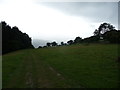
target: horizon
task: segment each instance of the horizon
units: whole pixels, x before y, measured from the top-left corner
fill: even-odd
[[[32,43],[35,47],[41,46],[47,43],[48,42],[56,41],[58,43],[62,42],[67,42],[68,40],[72,40],[76,37],[78,36],[84,38],[91,36],[92,36],[95,29],[98,29],[99,25],[105,22],[108,23],[112,24],[117,30],[118,28],[118,2],[38,2],[31,0],[30,1],[26,0],[17,1],[13,0],[6,0],[1,2],[0,5],[0,10],[2,13],[0,16],[1,17],[2,17],[0,21],[4,21],[11,26],[17,26],[19,29],[21,31],[28,34],[32,39]],[[44,42],[39,42],[39,40]]]

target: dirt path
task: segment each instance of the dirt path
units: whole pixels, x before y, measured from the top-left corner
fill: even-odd
[[[20,56],[18,57],[13,56],[11,59],[12,60],[18,60],[19,62],[18,64],[14,64],[17,62],[13,61],[12,65],[15,65],[14,68],[13,72],[12,73],[10,69],[9,72],[7,76],[7,83],[6,80],[3,87],[8,88],[69,88],[73,86],[69,83],[68,79],[67,79],[59,72],[54,68],[51,66],[45,61],[44,62],[44,58],[40,56],[35,52],[30,50],[26,50],[23,54],[17,56]],[[10,64],[7,61],[8,65]]]
[[[65,79],[61,74],[56,71],[51,66],[44,62],[45,61],[41,59],[43,58],[39,58],[36,56],[37,55],[31,52],[30,55],[31,53],[30,57],[31,56],[33,60],[32,61],[33,67],[34,69],[33,74],[34,72],[34,78],[37,83],[36,82],[37,85],[36,86],[40,88],[51,88],[56,87],[54,88],[62,87],[60,88],[65,87],[66,87],[66,88],[71,86],[67,84]]]

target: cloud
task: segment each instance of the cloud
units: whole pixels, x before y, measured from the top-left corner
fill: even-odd
[[[92,34],[88,33],[91,31],[87,31],[88,29],[90,30],[88,20],[82,17],[73,16],[67,15],[63,13],[58,11],[58,10],[46,7],[42,5],[38,5],[31,3],[26,3],[22,4],[22,2],[17,2],[15,3],[11,2],[7,4],[6,4],[1,11],[4,14],[1,14],[2,19],[6,21],[7,21],[7,23],[18,26],[20,29],[21,30],[27,33],[34,38],[39,38],[44,40],[45,39],[58,40],[63,39],[65,40],[72,37],[72,38],[76,36],[86,37],[88,34],[88,36]]]
[[[117,25],[118,21],[117,23],[118,17],[118,3],[116,2],[46,2],[48,3],[44,2],[42,4],[48,7],[50,7],[58,10],[68,15],[75,16],[82,16],[92,21],[93,22],[109,22],[114,24]]]

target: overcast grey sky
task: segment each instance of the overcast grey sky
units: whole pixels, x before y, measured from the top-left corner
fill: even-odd
[[[53,7],[51,8],[56,9],[68,15],[73,16],[81,17],[82,16],[88,19],[93,22],[99,23],[100,22],[109,22],[117,26],[116,27],[117,29],[118,11],[118,3],[116,2],[53,2],[55,3],[51,2],[47,3],[43,2],[42,4],[48,7]]]
[[[66,14],[73,16],[83,16],[90,19],[92,21],[98,22],[105,21],[111,22],[115,24],[117,24],[117,22],[116,22],[118,19],[118,6],[117,4],[119,3],[115,2],[56,2],[52,3],[54,2],[49,2],[47,3],[43,2],[42,4],[48,7],[51,7],[60,11]]]
[[[39,2],[39,0],[4,0],[0,0],[0,10],[1,12],[0,17],[0,21],[5,21],[11,26],[12,26],[16,25],[22,32],[26,32],[33,40],[33,44],[37,47],[39,44],[40,42],[40,45],[44,45],[46,42],[47,41],[55,41],[59,42],[63,41],[66,42],[66,41],[71,39],[75,39],[75,37],[79,36],[83,38],[93,35],[94,30],[98,28],[101,23],[105,22],[110,23],[116,27],[117,30],[118,26],[118,2]],[[37,42],[37,46],[36,44]]]

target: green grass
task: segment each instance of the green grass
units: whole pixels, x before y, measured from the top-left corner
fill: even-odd
[[[120,84],[119,77],[119,63],[117,62],[118,54],[118,45],[112,44],[91,44],[87,45],[77,45],[65,46],[46,48],[26,50],[23,50],[7,54],[3,56],[2,66],[3,72],[3,77],[2,75],[3,83],[2,81],[3,87],[4,88],[29,88],[27,87],[34,88],[32,87],[41,88],[91,88],[115,88],[119,87],[119,82]]]

